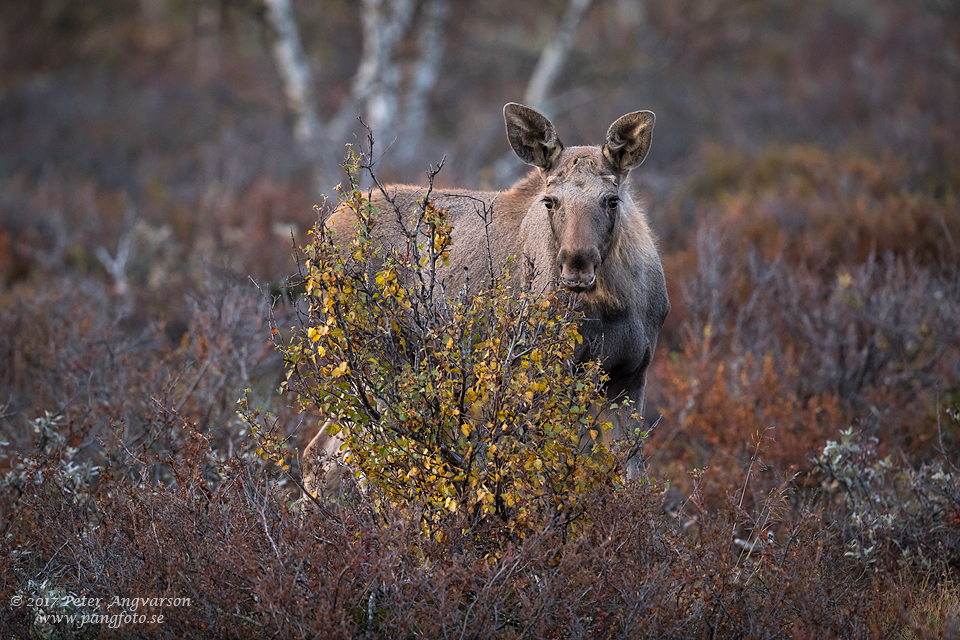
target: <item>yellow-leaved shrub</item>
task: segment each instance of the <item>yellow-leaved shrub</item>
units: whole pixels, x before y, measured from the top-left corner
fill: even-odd
[[[601,421],[595,408],[603,402],[602,375],[598,362],[574,364],[573,350],[582,340],[571,301],[559,294],[535,295],[521,278],[493,277],[478,290],[445,291],[434,274],[449,258],[451,228],[444,213],[427,199],[418,205],[416,240],[405,253],[382,246],[373,235],[375,216],[397,212],[377,212],[354,184],[339,200],[357,216],[357,231],[351,238],[335,237],[320,224],[313,231],[314,241],[304,248],[305,297],[300,325],[282,347],[287,365],[286,387],[304,410],[317,412],[323,425],[344,438],[347,464],[382,503],[422,507],[426,522],[436,522],[446,513],[458,513],[477,522],[496,516],[513,529],[522,530],[534,514],[569,522],[581,514],[582,500],[598,483],[616,479],[617,460],[596,437],[611,424]]]

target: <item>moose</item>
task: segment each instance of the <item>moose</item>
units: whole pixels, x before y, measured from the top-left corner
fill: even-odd
[[[643,415],[647,374],[662,325],[670,309],[664,274],[648,222],[630,194],[628,174],[642,163],[650,148],[655,117],[651,111],[636,111],[620,117],[609,128],[603,146],[564,146],[549,118],[521,104],[509,103],[503,109],[508,141],[519,158],[535,168],[504,193],[460,190],[431,191],[429,197],[436,207],[447,210],[452,229],[449,264],[437,269],[437,276],[447,292],[464,286],[465,273],[483,273],[490,263],[503,267],[511,256],[525,256],[534,267],[531,277],[534,291],[555,285],[576,294],[584,316],[580,329],[584,341],[574,350],[577,363],[598,358],[609,379],[604,390],[609,401],[630,398],[633,411]],[[335,462],[343,441],[323,428],[304,451],[302,469],[306,490],[335,496],[343,470]],[[372,195],[372,204],[381,212],[413,212],[428,193],[425,187],[394,184]],[[397,215],[380,215],[373,228],[376,238],[388,246],[401,247],[408,241]],[[349,209],[338,209],[325,224],[341,238],[356,232],[356,218]],[[620,418],[603,438],[622,438],[632,421]],[[628,464],[627,477],[636,475],[639,461],[635,458]]]

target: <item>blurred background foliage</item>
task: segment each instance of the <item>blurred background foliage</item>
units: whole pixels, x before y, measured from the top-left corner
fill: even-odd
[[[956,223],[960,154],[954,122],[960,90],[960,53],[955,35],[960,17],[955,2],[824,0],[803,3],[700,0],[653,2],[610,0],[589,6],[544,110],[554,119],[567,144],[596,143],[613,118],[641,107],[659,114],[654,151],[635,178],[667,253],[688,249],[691,232],[716,210],[764,211],[783,234],[793,230],[792,208],[813,206],[828,226],[867,226],[846,236],[828,228],[830,254],[864,258],[876,234],[876,251],[915,249],[926,260],[941,257]],[[115,254],[121,236],[139,223],[138,254],[165,253],[166,265],[130,261],[130,277],[136,285],[176,282],[193,256],[263,278],[279,278],[289,269],[285,247],[291,226],[302,232],[313,220],[309,161],[297,152],[278,72],[270,53],[275,36],[258,0],[140,0],[3,2],[0,17],[5,45],[0,56],[0,275],[6,288],[43,268],[99,271],[98,245]],[[533,68],[564,14],[564,2],[513,3],[453,1],[443,37],[444,53],[414,158],[393,146],[398,130],[375,130],[382,181],[418,181],[430,164],[447,155],[442,184],[500,189],[509,186],[517,171],[497,179],[492,166],[507,152],[500,111],[506,101],[521,100]],[[321,119],[350,106],[351,83],[363,52],[360,3],[329,0],[293,3]],[[337,163],[345,154],[342,144],[363,133],[355,127],[319,153]],[[751,240],[775,254],[784,243],[753,228]],[[416,61],[415,44],[401,42],[394,57],[400,66]]]

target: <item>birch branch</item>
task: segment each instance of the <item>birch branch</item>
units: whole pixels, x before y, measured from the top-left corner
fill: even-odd
[[[115,291],[119,296],[124,296],[128,294],[130,290],[126,272],[127,264],[129,258],[133,232],[132,230],[123,234],[119,240],[116,257],[111,257],[105,247],[99,246],[96,251],[96,255],[105,269],[114,281]]]

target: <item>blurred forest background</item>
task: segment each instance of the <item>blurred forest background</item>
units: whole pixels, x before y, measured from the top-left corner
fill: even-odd
[[[379,180],[415,182],[446,156],[438,185],[504,190],[524,171],[507,146],[501,110],[506,101],[528,102],[552,118],[565,144],[597,144],[617,116],[643,108],[658,114],[651,153],[632,178],[658,238],[673,306],[649,377],[649,420],[663,416],[645,450],[652,475],[670,481],[666,511],[678,528],[704,541],[714,520],[747,547],[768,534],[781,544],[816,512],[836,523],[837,562],[861,562],[864,597],[832,592],[833,610],[812,585],[785,615],[827,624],[826,637],[868,637],[871,629],[848,626],[862,613],[882,610],[879,626],[954,638],[887,593],[937,594],[938,612],[960,603],[960,503],[957,499],[960,378],[960,4],[952,0],[584,0],[529,2],[292,0],[5,0],[0,2],[0,433],[3,474],[25,468],[16,456],[57,451],[75,491],[94,501],[103,475],[170,481],[200,433],[221,460],[250,445],[235,403],[247,387],[302,448],[315,431],[316,418],[298,416],[276,392],[284,367],[270,342],[266,304],[249,278],[276,292],[296,270],[291,236],[300,244],[341,176],[336,169],[350,143],[365,151],[367,137],[356,116],[372,127]],[[37,559],[15,560],[4,551],[4,595],[33,580],[66,576],[70,533],[43,533],[40,502],[28,510],[23,485],[7,477],[3,526],[11,546],[28,539]],[[705,596],[724,623],[745,626],[726,586]],[[821,539],[820,552],[791,550],[795,569],[826,563]],[[859,499],[842,477],[867,478]],[[289,305],[277,305],[279,326],[291,324]],[[883,508],[897,514],[897,525],[877,524]],[[282,31],[292,15],[300,45]]]

